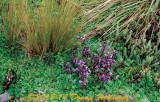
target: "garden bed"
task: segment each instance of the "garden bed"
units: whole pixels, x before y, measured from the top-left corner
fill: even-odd
[[[9,0],[3,2],[3,5],[0,5],[1,18],[0,27],[0,76],[0,102],[9,100],[12,101],[25,101],[23,102],[33,101],[37,102],[42,101],[50,102],[55,101],[65,101],[69,102],[82,101],[114,101],[128,101],[132,102],[145,101],[160,101],[160,41],[160,21],[159,23],[160,15],[160,2],[155,0],[135,1],[116,0],[112,1],[108,0],[108,1],[103,0],[99,1],[93,0],[76,1],[68,0],[62,0],[59,2],[52,0],[50,2],[38,0],[36,1]]]

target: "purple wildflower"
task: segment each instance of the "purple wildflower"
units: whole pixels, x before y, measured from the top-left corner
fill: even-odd
[[[78,39],[81,37],[77,36],[74,38]]]
[[[79,83],[81,83],[81,86],[79,87],[86,87],[84,86],[88,83],[88,79],[87,81],[86,77],[83,77],[80,81],[79,79]]]
[[[111,49],[110,46],[109,47],[108,45],[106,50],[110,50]]]
[[[112,75],[111,71],[110,73],[109,71],[108,75]]]
[[[14,76],[7,75],[7,80],[10,81],[13,77]]]
[[[85,40],[86,35],[84,35],[79,39],[84,40]]]
[[[90,53],[89,54],[90,48],[90,47],[86,47],[81,51],[82,55],[86,57],[88,53],[89,55]]]
[[[118,53],[115,49],[113,52],[113,54],[118,55]]]
[[[75,46],[74,45],[73,50],[77,50],[78,48],[79,47]]]
[[[87,65],[85,64],[87,64],[86,60],[80,60],[77,65],[77,69],[79,72],[79,76],[82,76],[83,75],[88,77],[89,76],[91,72]]]
[[[83,42],[80,43],[83,45],[87,44],[83,41]]]
[[[71,72],[72,68],[70,64],[68,62],[65,64],[65,68],[67,72]]]
[[[86,85],[84,81],[80,80],[79,79],[79,83],[81,83],[81,86],[85,86]]]
[[[100,44],[101,47],[100,52],[96,53],[96,52],[92,54],[91,52],[90,54],[90,47],[84,47],[84,48],[81,52],[83,58],[81,60],[80,58],[82,57],[77,57],[73,56],[74,54],[73,52],[72,55],[72,63],[75,64],[75,67],[77,74],[80,78],[79,83],[81,83],[81,88],[85,88],[85,87],[88,82],[87,77],[91,75],[91,70],[95,73],[92,73],[93,74],[99,75],[97,76],[99,77],[94,79],[99,80],[110,82],[111,77],[113,76],[118,79],[119,75],[113,75],[110,71],[112,67],[116,62],[114,59],[114,55],[117,55],[118,53],[117,51],[109,52],[106,53],[106,51],[111,49],[109,45],[108,47],[109,41],[106,42],[106,43],[102,45]],[[71,72],[72,68],[70,67],[72,66],[68,64],[70,63],[66,63],[65,67],[67,72]],[[82,36],[81,39],[84,40],[85,38],[85,36]],[[77,46],[74,46],[74,52],[77,48]]]
[[[109,44],[109,40],[107,40],[107,44]]]
[[[106,81],[107,79],[107,82],[110,78],[109,74],[105,73],[101,73],[100,75],[99,73],[99,79],[103,79],[103,81]]]
[[[103,48],[99,50],[102,52],[106,51],[105,50],[105,45],[101,45],[101,44],[99,45]]]
[[[114,75],[115,79],[116,79],[120,76],[116,74]]]
[[[78,57],[72,57],[72,61],[74,64],[78,64]]]
[[[98,66],[94,67],[96,68],[95,71],[95,72],[99,72],[100,67]]]

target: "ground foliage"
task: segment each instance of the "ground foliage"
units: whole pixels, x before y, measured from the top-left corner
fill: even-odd
[[[5,0],[0,7],[1,16],[0,17],[1,22],[0,25],[1,30],[0,33],[0,79],[0,94],[8,91],[12,97],[11,101],[18,101],[22,100],[29,101],[28,94],[32,93],[37,94],[54,94],[58,97],[67,95],[66,101],[76,101],[71,99],[71,94],[76,93],[80,96],[93,96],[93,101],[97,101],[96,96],[101,93],[106,96],[110,94],[118,96],[128,96],[130,101],[153,101],[157,102],[160,101],[160,74],[159,76],[160,68],[160,32],[159,34],[160,26],[160,0],[126,0],[102,1],[91,0],[71,2],[75,0],[60,0],[49,3],[41,1],[31,0],[27,1]],[[51,101],[51,97],[49,97],[47,101]],[[52,15],[51,12],[57,12]],[[56,6],[54,8],[52,4]]]

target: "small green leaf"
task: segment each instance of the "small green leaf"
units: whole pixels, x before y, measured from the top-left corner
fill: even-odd
[[[129,68],[131,60],[130,59],[126,59],[128,60],[124,62],[126,66],[128,66]]]
[[[99,72],[102,72],[102,69],[99,69]]]

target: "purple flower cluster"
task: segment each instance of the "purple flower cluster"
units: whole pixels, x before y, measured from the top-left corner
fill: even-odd
[[[103,79],[101,80],[110,82],[110,77],[112,74],[110,71],[112,66],[117,62],[112,58],[114,57],[114,53],[110,53],[110,52],[105,53],[106,50],[108,50],[108,47],[110,51],[110,46],[109,48],[107,44],[103,44],[105,45],[99,45],[102,47],[100,51],[101,51],[99,55],[95,54],[93,56],[93,61],[94,63],[92,67],[95,71],[95,73],[99,74],[98,75],[98,79]],[[107,45],[107,49],[106,48]]]
[[[91,54],[89,53],[90,49],[90,47],[85,47],[81,52],[83,56],[87,57],[87,55]]]
[[[80,75],[80,80],[79,81],[81,84],[81,88],[83,88],[88,82],[87,78],[91,73],[90,69],[88,67],[88,62],[85,60],[78,60],[78,57],[72,57],[72,61],[74,65],[75,63],[77,65],[76,68],[76,72],[77,70],[79,77]]]
[[[65,68],[67,72],[71,72],[72,68],[71,65],[67,62],[66,61]]]
[[[77,36],[74,38],[78,39],[81,37]]]
[[[13,77],[14,76],[7,75],[7,80],[10,82]]]
[[[86,84],[90,82],[87,80],[88,76],[93,75],[98,76],[96,80],[98,79],[99,80],[106,81],[110,82],[111,76],[115,76],[113,77],[118,78],[118,75],[116,74],[111,73],[110,71],[112,67],[116,62],[113,57],[119,53],[117,51],[113,51],[111,54],[110,47],[108,45],[109,41],[106,42],[108,43],[99,46],[101,46],[100,52],[96,52],[96,51],[93,53],[90,52],[90,47],[84,47],[82,51],[80,52],[82,55],[83,56],[75,57],[73,54],[75,53],[72,53],[72,63],[76,71],[75,71],[80,78],[79,83],[81,83],[81,88],[85,88]],[[71,65],[67,62],[66,64],[65,62],[65,67],[67,72],[73,72]]]
[[[86,35],[82,35],[84,36],[79,37],[81,36],[77,36],[74,38],[79,39],[83,41],[84,39],[85,41]]]

